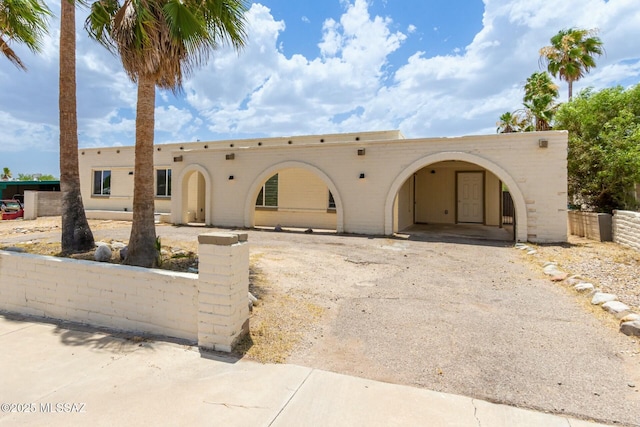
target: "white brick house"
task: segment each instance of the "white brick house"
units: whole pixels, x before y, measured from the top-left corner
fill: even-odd
[[[371,132],[156,145],[154,162],[156,169],[156,211],[170,216],[171,223],[203,222],[210,225],[236,227],[272,226],[276,225],[334,229],[338,232],[389,235],[415,224],[451,224],[466,223],[500,227],[502,223],[502,187],[508,188],[515,206],[515,236],[518,241],[549,242],[567,241],[567,133],[555,131],[441,138],[405,139],[399,131]],[[132,211],[134,147],[80,149],[80,172],[84,204],[88,211]]]

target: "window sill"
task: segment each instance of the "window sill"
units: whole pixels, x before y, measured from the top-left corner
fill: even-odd
[[[93,194],[90,196],[93,198],[108,198],[111,196],[109,195]]]
[[[277,211],[278,209],[278,207],[261,206],[257,206],[254,208],[258,211]]]

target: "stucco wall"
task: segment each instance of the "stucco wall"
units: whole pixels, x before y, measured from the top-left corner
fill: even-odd
[[[558,131],[469,136],[453,138],[404,139],[398,131],[228,141],[160,146],[162,151],[156,153],[155,164],[172,167],[173,173],[172,222],[183,222],[182,195],[177,192],[182,178],[194,170],[204,171],[209,187],[205,193],[206,220],[209,224],[234,227],[255,225],[255,199],[263,182],[275,173],[287,168],[301,168],[315,173],[332,192],[337,203],[336,222],[338,231],[369,234],[390,234],[399,226],[396,196],[411,175],[430,164],[451,160],[463,161],[477,165],[491,172],[510,188],[516,207],[517,239],[538,242],[566,241],[567,231],[567,133]],[[133,156],[125,154],[122,146],[118,155],[105,148],[99,156],[95,150],[84,150],[86,155],[80,156],[84,198],[90,189],[91,169],[104,164],[127,167]],[[539,139],[548,140],[548,148],[539,148]],[[365,155],[358,155],[358,149],[365,149]],[[233,154],[233,159],[225,160],[228,154]]]
[[[614,242],[633,248],[640,251],[640,212],[624,211],[615,210],[613,218],[613,238]]]

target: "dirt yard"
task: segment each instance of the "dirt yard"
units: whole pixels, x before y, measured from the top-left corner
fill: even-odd
[[[640,340],[619,334],[616,319],[591,308],[584,298],[565,286],[552,283],[542,275],[539,263],[553,259],[568,271],[582,273],[604,289],[616,282],[612,277],[620,270],[628,296],[627,304],[637,306],[637,254],[608,244],[572,241],[570,245],[538,247],[537,257],[528,257],[508,244],[476,240],[416,236],[409,239],[250,231],[252,291],[261,299],[251,318],[252,334],[240,350],[248,357],[265,362],[286,362],[374,379],[476,397],[497,402],[608,422],[640,426]],[[31,245],[60,239],[55,220],[0,222],[0,247],[27,242]],[[164,245],[195,251],[196,235],[213,229],[159,225],[156,230]],[[96,239],[126,241],[131,224],[124,222],[91,221]],[[600,263],[591,262],[597,254]]]

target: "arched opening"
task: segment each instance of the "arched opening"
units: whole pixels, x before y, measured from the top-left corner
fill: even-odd
[[[429,156],[414,163],[395,180],[385,206],[385,232],[390,234],[402,231],[418,233],[440,233],[497,240],[526,241],[526,216],[524,200],[515,182],[505,171],[485,159],[466,153],[441,153]]]
[[[340,197],[334,184],[323,172],[313,166],[299,162],[287,162],[272,167],[262,173],[253,184],[245,205],[245,227],[266,227],[271,228],[279,225],[285,228],[309,229],[326,231],[343,232],[343,222],[342,205]]]
[[[181,192],[177,198],[177,203],[179,215],[179,223],[186,224],[205,224],[209,225],[212,223],[211,212],[211,184],[209,175],[205,168],[199,165],[191,165],[182,172],[178,180]]]

